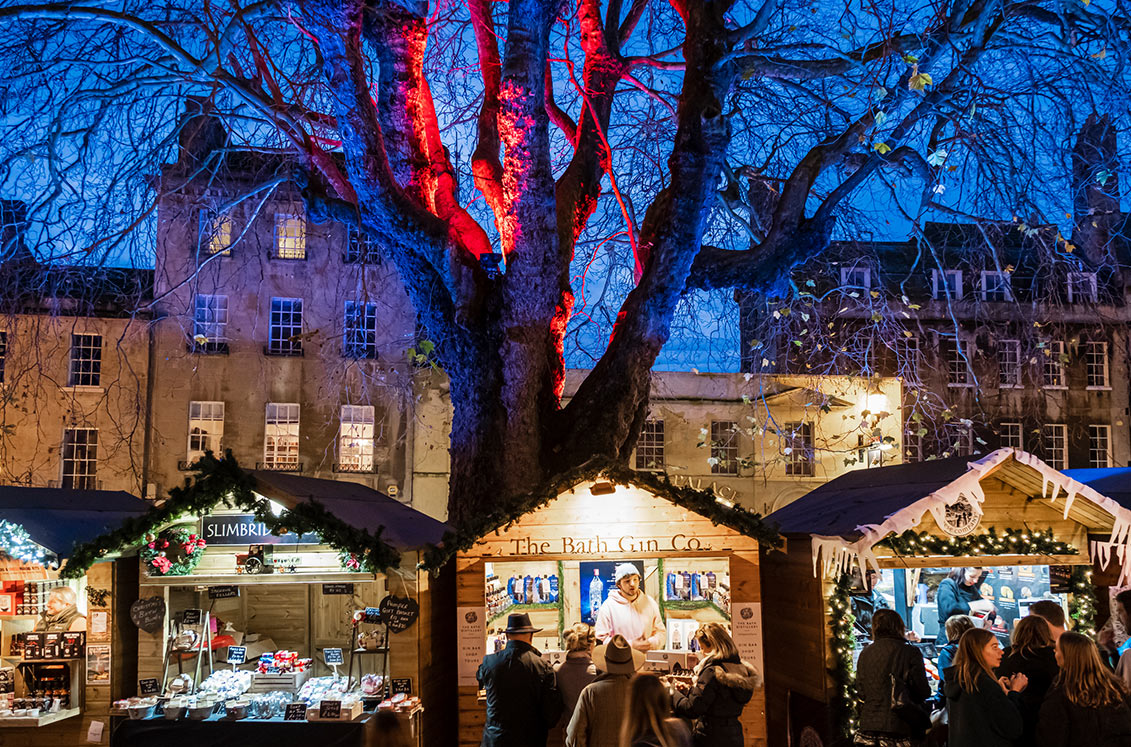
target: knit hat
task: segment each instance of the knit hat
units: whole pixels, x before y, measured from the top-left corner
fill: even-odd
[[[641,572],[637,566],[633,563],[625,562],[616,565],[614,575],[614,583],[619,583],[622,579],[632,575],[641,576]]]

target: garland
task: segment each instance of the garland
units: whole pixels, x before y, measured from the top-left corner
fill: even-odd
[[[22,525],[5,520],[0,519],[0,551],[10,557],[25,563],[45,564],[46,553],[42,547],[33,541]]]
[[[776,529],[766,523],[761,515],[736,505],[732,507],[719,503],[713,493],[673,484],[666,474],[635,471],[615,462],[596,458],[577,468],[556,475],[534,490],[504,505],[483,508],[457,530],[447,532],[439,545],[429,546],[424,552],[420,567],[436,572],[458,552],[470,549],[479,539],[495,531],[509,526],[527,514],[545,505],[582,482],[603,476],[615,484],[637,486],[665,498],[674,504],[709,519],[716,525],[724,525],[769,547],[781,547],[782,539]]]
[[[193,475],[185,480],[184,485],[169,490],[169,498],[140,516],[127,519],[117,529],[75,547],[61,574],[65,578],[79,578],[91,565],[112,553],[121,553],[142,545],[148,535],[155,535],[168,526],[188,516],[203,516],[219,506],[235,508],[252,514],[275,535],[314,533],[319,535],[323,543],[339,551],[356,555],[364,572],[377,573],[400,564],[400,553],[382,539],[383,529],[374,534],[350,525],[333,515],[316,501],[303,502],[275,516],[268,500],[253,493],[254,479],[241,468],[229,449],[222,460],[208,452],[192,466]]]
[[[181,576],[190,574],[200,562],[206,544],[204,540],[184,527],[164,529],[157,535],[150,533],[145,536],[145,544],[139,553],[147,574],[151,576]]]
[[[855,618],[851,609],[851,596],[852,578],[850,574],[841,574],[835,582],[829,601],[828,615],[831,632],[833,665],[829,673],[834,683],[834,692],[830,709],[833,721],[837,725],[841,736],[850,739],[856,730],[858,719],[858,702],[853,657],[856,641],[854,628]]]
[[[1074,623],[1072,627],[1074,631],[1092,637],[1096,634],[1095,617],[1097,600],[1092,579],[1093,572],[1090,566],[1073,566],[1070,580],[1072,592],[1069,604],[1069,617]]]
[[[877,546],[889,547],[898,554],[924,556],[936,555],[963,556],[998,555],[1029,555],[1038,556],[1061,555],[1076,555],[1079,551],[1070,545],[1055,539],[1052,529],[1031,531],[1008,528],[1000,535],[995,528],[989,528],[985,534],[973,535],[962,537],[940,537],[923,532],[907,531],[899,535],[891,535],[877,542]]]

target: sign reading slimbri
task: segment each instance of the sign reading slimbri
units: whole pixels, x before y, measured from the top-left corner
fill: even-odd
[[[201,535],[209,546],[230,546],[254,544],[320,544],[320,538],[314,532],[301,535],[289,534],[280,536],[272,534],[265,524],[259,521],[252,514],[239,514],[235,515],[212,515],[204,516],[201,521]]]

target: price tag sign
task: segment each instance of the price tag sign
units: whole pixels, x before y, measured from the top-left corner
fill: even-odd
[[[285,705],[284,718],[285,721],[306,721],[306,704],[303,702],[298,702]]]
[[[245,663],[246,659],[246,646],[228,646],[227,661],[228,664],[237,665]]]
[[[145,696],[158,694],[160,690],[160,685],[158,679],[154,678],[139,679],[139,694]]]
[[[350,583],[324,583],[322,586],[322,595],[352,595],[354,592],[354,584]]]
[[[198,625],[201,623],[202,611],[199,609],[187,609],[183,611],[182,622],[185,625]]]
[[[341,719],[341,701],[334,701],[322,700],[319,705],[319,719]]]
[[[362,621],[366,623],[378,623],[382,622],[380,610],[376,607],[365,607],[362,617]]]
[[[343,654],[343,649],[339,648],[323,648],[324,661],[329,666],[341,665],[344,663]]]
[[[399,694],[412,695],[412,678],[391,678],[391,693],[394,695]]]

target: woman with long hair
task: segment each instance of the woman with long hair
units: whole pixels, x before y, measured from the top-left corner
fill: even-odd
[[[994,608],[992,603],[983,599],[978,586],[985,570],[979,567],[954,568],[940,583],[936,593],[936,603],[938,612],[939,630],[936,645],[942,645],[947,643],[946,621],[954,615],[969,615],[973,613],[987,613]]]
[[[863,746],[910,747],[916,743],[930,725],[925,703],[931,692],[927,678],[922,653],[905,639],[905,627],[899,615],[890,609],[876,610],[872,618],[873,642],[861,651],[857,665],[857,688],[861,699],[859,725],[854,744]],[[908,720],[914,713],[901,714],[892,710],[893,683],[897,684],[919,710],[917,724]]]
[[[631,681],[627,702],[627,708],[620,735],[620,747],[689,747],[691,740],[686,726],[680,721],[671,717],[670,700],[667,689],[657,676],[646,673],[638,673]]]
[[[693,732],[695,747],[740,747],[744,744],[742,727],[739,718],[747,703],[752,699],[754,691],[760,684],[760,679],[754,666],[742,660],[731,637],[724,627],[717,623],[705,623],[695,632],[695,640],[704,656],[696,668],[692,686],[688,689],[677,688],[672,691],[673,708],[676,714],[696,721]]]
[[[1025,689],[1029,679],[1020,672],[1008,678],[995,679],[994,671],[1002,662],[1002,649],[992,632],[975,627],[962,634],[953,665],[946,673],[946,693],[948,713],[949,747],[1013,747],[1022,736],[1023,723],[1019,707],[1019,693]]]
[[[1072,632],[1064,632],[1056,643],[1055,655],[1061,669],[1040,710],[1036,743],[1042,747],[1125,747],[1131,743],[1131,695],[1120,679],[1104,666],[1097,647],[1088,637]]]
[[[1024,724],[1022,744],[1034,744],[1037,722],[1041,705],[1059,671],[1053,646],[1053,641],[1048,623],[1038,615],[1031,614],[1017,621],[1012,634],[1012,644],[1003,657],[1001,665],[996,669],[996,675],[1008,677],[1019,672],[1028,676],[1028,685],[1021,694],[1019,706]]]
[[[563,747],[565,743],[566,729],[571,720],[582,691],[597,678],[597,670],[592,658],[592,653],[597,640],[592,626],[579,621],[566,630],[563,637],[565,642],[566,659],[555,666],[556,678],[564,703],[563,715],[556,726],[550,730],[547,747]]]

